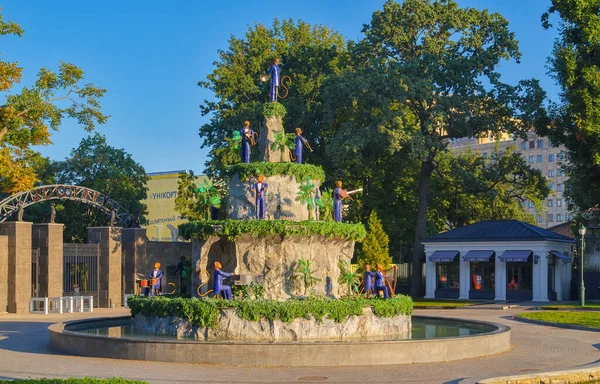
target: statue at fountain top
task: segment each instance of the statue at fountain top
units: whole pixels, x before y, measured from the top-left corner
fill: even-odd
[[[271,76],[270,91],[270,102],[277,102],[278,89],[280,82],[280,76],[279,59],[275,57],[274,61],[269,70],[267,74]]]

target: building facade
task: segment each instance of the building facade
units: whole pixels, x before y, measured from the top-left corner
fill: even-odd
[[[549,139],[538,136],[530,132],[526,140],[520,138],[514,139],[505,134],[500,140],[496,140],[493,136],[480,138],[468,138],[454,139],[448,144],[448,149],[459,151],[469,148],[482,154],[483,158],[492,158],[496,151],[496,146],[500,152],[505,151],[508,147],[512,147],[523,156],[524,160],[533,168],[540,169],[548,181],[551,193],[544,202],[544,214],[537,214],[532,201],[523,201],[524,208],[535,217],[537,225],[543,228],[547,228],[559,225],[572,219],[572,214],[568,211],[563,195],[566,178],[561,166],[566,160],[566,149],[561,146],[554,146]]]

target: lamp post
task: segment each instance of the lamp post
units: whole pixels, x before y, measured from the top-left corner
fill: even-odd
[[[585,296],[584,273],[584,267],[583,269],[584,261],[584,237],[586,232],[586,228],[582,223],[578,230],[581,239],[580,252],[580,261],[579,265],[580,271],[580,306],[583,307],[585,306]]]

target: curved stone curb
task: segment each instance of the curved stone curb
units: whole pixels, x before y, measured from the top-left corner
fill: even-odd
[[[600,364],[596,363],[586,368],[582,368],[570,370],[543,372],[528,374],[507,376],[480,378],[472,378],[461,380],[458,384],[526,384],[537,384],[554,382],[559,383],[588,383],[600,379]]]
[[[532,324],[549,326],[566,329],[581,330],[585,331],[600,332],[600,328],[588,327],[576,325],[567,324],[559,323],[547,322],[536,320],[518,317],[519,316],[513,316],[512,319],[516,321],[519,321]]]
[[[328,341],[308,342],[281,342],[277,343],[237,341],[211,342],[202,342],[187,340],[144,339],[123,336],[117,333],[114,337],[73,332],[64,327],[82,325],[101,327],[122,325],[130,316],[116,318],[92,319],[80,320],[54,324],[49,327],[49,344],[51,349],[73,355],[123,359],[174,362],[192,364],[279,367],[323,367],[388,365],[452,361],[497,354],[510,350],[510,327],[501,324],[470,320],[452,319],[475,324],[493,325],[497,329],[489,333],[465,336],[434,339],[387,341],[359,341],[337,342]],[[448,318],[418,316],[430,319],[448,320]]]

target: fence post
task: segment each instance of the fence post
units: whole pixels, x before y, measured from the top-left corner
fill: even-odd
[[[90,308],[90,312],[93,312],[93,296],[89,296],[89,302]]]
[[[43,304],[44,308],[44,313],[46,316],[49,312],[48,313],[49,302],[48,297],[45,297],[44,300]]]
[[[79,312],[84,312],[84,298],[83,296],[79,296]]]

